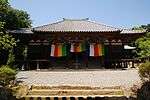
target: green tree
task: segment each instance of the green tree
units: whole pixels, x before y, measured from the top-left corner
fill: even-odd
[[[6,12],[8,7],[9,7],[9,4],[8,0],[0,0],[0,10],[1,14],[4,12]]]
[[[7,64],[5,63],[11,64],[9,63],[13,62],[13,57],[12,59],[13,54],[12,51],[14,47],[15,45],[16,47],[16,43],[15,38],[14,38],[10,35],[8,33],[4,32],[4,28],[2,27],[4,27],[4,23],[0,22],[0,64]]]
[[[5,87],[9,85],[11,81],[15,80],[16,71],[15,70],[10,68],[9,66],[5,65],[4,65],[0,67],[0,85],[4,87]]]
[[[139,66],[139,75],[141,78],[143,82],[143,83],[142,87],[138,90],[137,95],[137,99],[140,100],[150,100],[150,95],[149,97],[150,91],[150,87],[149,89],[150,85],[150,62],[148,61],[144,63]],[[138,29],[143,30],[143,29],[147,30],[147,31],[146,35],[136,40],[135,44],[137,45],[137,54],[141,57],[146,57],[150,56],[150,24],[146,24],[148,25],[142,25],[139,27],[134,28],[134,29]]]
[[[13,85],[15,78],[16,74],[16,70],[15,70],[11,68],[7,65],[4,65],[0,67],[0,100],[12,100],[13,91],[12,90],[10,86],[14,86]]]
[[[12,36],[8,34],[3,32],[2,29],[3,31],[3,25],[1,25],[0,28],[1,32],[0,30],[0,50],[5,49],[5,50],[9,50],[13,48],[13,46],[17,45],[16,44],[15,40]]]
[[[140,76],[143,83],[140,89],[138,89],[137,94],[137,100],[150,100],[150,94],[149,96],[150,92],[150,61],[149,63],[148,61],[144,63],[139,66],[139,76]]]
[[[13,53],[13,49],[16,44],[15,38],[14,38],[9,34],[5,31],[7,30],[23,28],[27,28],[31,27],[31,22],[30,17],[28,13],[22,10],[19,10],[11,7],[10,3],[9,5],[9,0],[0,0],[0,63],[3,64],[7,64],[12,65],[12,63],[15,59],[15,57]]]
[[[8,0],[0,0],[0,20],[1,22],[5,22],[6,23],[5,26],[6,29],[11,29],[26,28],[31,27],[31,22],[29,14],[26,12],[25,11],[12,8],[9,3]]]
[[[31,27],[31,21],[29,15],[28,16],[27,12],[21,10],[15,9],[10,7],[7,12],[5,16],[6,17],[3,17],[2,21],[6,20],[5,21],[6,23],[5,28],[7,29],[11,29],[26,28]]]
[[[137,54],[141,57],[145,57],[150,56],[150,24],[146,25],[142,25],[138,28],[142,30],[144,29],[148,31],[147,32],[146,35],[136,40],[135,45],[136,43],[137,49]],[[136,29],[138,29],[137,27]]]
[[[148,25],[143,25],[134,27],[131,29],[136,30],[147,30],[147,32],[150,32],[150,24],[146,24]]]
[[[143,83],[143,84],[139,90],[138,88],[137,95],[137,100],[150,100],[150,82],[147,82]]]
[[[143,82],[145,82],[149,81],[150,83],[150,61],[149,63],[148,61],[144,63],[139,66],[139,75],[141,78]]]

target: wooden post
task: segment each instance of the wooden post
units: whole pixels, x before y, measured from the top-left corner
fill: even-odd
[[[104,56],[101,56],[101,67],[104,68]]]
[[[21,68],[22,71],[26,70],[24,68],[24,63]]]
[[[132,68],[136,67],[134,65],[134,59],[132,62]]]
[[[22,67],[22,70],[25,70],[25,66],[28,70],[27,66],[28,68],[27,63],[27,59],[28,51],[28,47],[29,46],[25,45],[24,52],[24,62],[22,63],[24,63]]]
[[[120,65],[121,63],[121,68],[123,68],[123,64],[121,60]]]
[[[88,57],[86,51],[85,54],[83,55],[84,57],[84,59],[85,69],[89,68],[88,67]]]
[[[124,67],[127,68],[127,63],[128,62],[124,61]]]
[[[76,53],[75,57],[76,55],[75,60],[75,69],[78,69],[79,65],[78,64],[78,55]]]
[[[39,61],[37,61],[37,70],[40,70]]]

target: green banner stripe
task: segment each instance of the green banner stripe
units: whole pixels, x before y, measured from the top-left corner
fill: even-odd
[[[108,46],[105,46],[104,53],[105,55],[108,54],[109,51],[107,50],[109,49]]]
[[[66,46],[67,45],[63,44],[62,49],[62,56],[66,56],[67,54]]]
[[[85,44],[81,44],[82,48],[82,51],[85,51],[86,49],[86,48]]]

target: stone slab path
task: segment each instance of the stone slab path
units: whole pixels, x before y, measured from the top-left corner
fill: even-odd
[[[63,85],[72,86],[84,86],[101,87],[112,87],[116,86],[129,87],[133,86],[134,84],[138,84],[141,82],[139,77],[138,72],[136,69],[124,70],[103,70],[97,69],[99,70],[87,70],[89,71],[83,70],[71,70],[65,71],[67,70],[63,70],[55,71],[57,70],[51,71],[20,71],[17,75],[17,81],[24,81],[22,82],[28,85],[34,85],[51,86],[65,86]]]

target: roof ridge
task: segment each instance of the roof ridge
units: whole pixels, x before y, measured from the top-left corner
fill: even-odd
[[[43,25],[37,26],[38,27],[34,27],[31,29],[42,27],[51,25],[60,23],[66,21],[82,21],[89,20],[89,18],[81,19],[70,19],[62,18],[64,19],[56,22]]]
[[[56,24],[63,22],[65,21],[63,20],[58,21],[56,22],[43,25],[32,28],[32,29],[42,27],[51,25]]]
[[[64,21],[85,21],[89,20],[89,18],[77,19],[73,19],[63,18]]]
[[[99,23],[89,20],[86,21],[96,24],[101,25],[108,27],[114,28],[119,30],[122,31],[122,29],[121,28],[117,28],[110,25],[107,25],[103,23]]]

